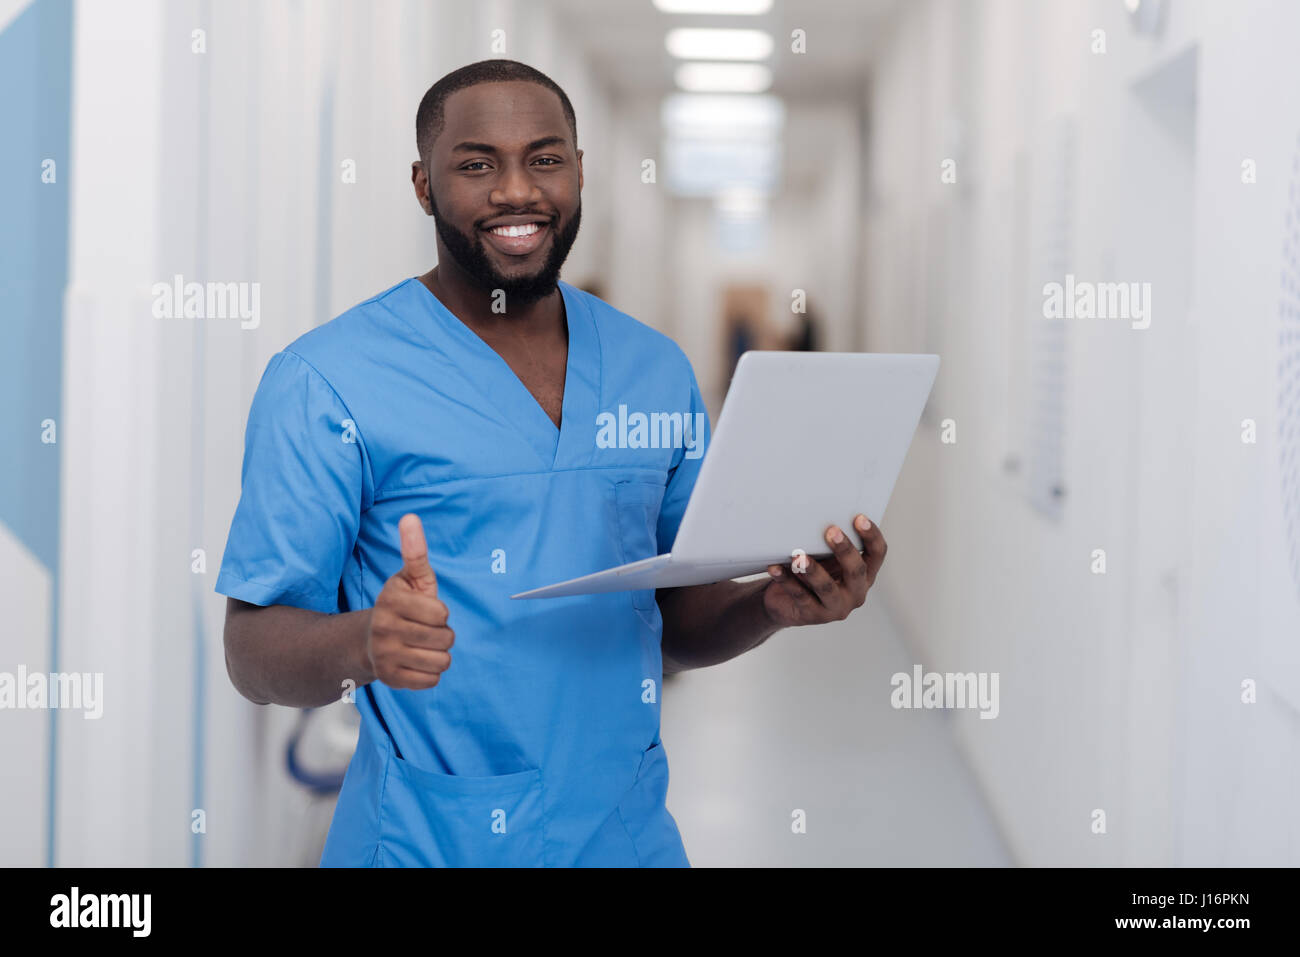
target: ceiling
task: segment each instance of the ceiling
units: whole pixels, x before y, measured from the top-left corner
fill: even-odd
[[[564,30],[581,46],[597,73],[615,95],[662,94],[674,91],[673,69],[677,62],[664,49],[664,36],[671,27],[742,27],[768,30],[776,41],[776,50],[766,63],[774,70],[772,93],[787,98],[846,98],[856,102],[863,94],[868,66],[900,0],[776,0],[768,14],[753,16],[668,15],[657,10],[650,0],[550,0]],[[790,51],[791,30],[805,30],[807,53],[795,54]]]

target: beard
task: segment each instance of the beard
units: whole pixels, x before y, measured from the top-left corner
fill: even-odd
[[[490,260],[485,242],[480,235],[469,235],[459,230],[440,215],[430,189],[429,194],[430,206],[438,234],[454,260],[476,285],[486,291],[503,290],[508,304],[528,305],[538,301],[556,290],[560,271],[577,236],[581,219],[581,203],[580,199],[571,221],[565,225],[562,231],[553,233],[553,241],[543,264],[535,274],[512,277],[504,276]],[[554,230],[555,224],[551,223],[550,228]]]

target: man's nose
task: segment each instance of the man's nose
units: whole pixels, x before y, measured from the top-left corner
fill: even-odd
[[[537,187],[530,172],[524,167],[511,163],[505,168],[494,192],[493,201],[500,205],[505,205],[514,208],[523,208],[534,201]]]

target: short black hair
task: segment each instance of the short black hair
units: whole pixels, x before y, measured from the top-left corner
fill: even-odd
[[[416,139],[418,152],[422,161],[426,159],[434,142],[445,126],[444,108],[446,99],[454,92],[482,83],[520,81],[533,83],[553,91],[558,96],[576,148],[577,141],[576,116],[570,101],[561,87],[543,73],[521,62],[508,59],[489,59],[470,64],[453,71],[440,79],[426,92],[419,105],[416,118]]]

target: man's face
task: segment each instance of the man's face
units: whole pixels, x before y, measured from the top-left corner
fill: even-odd
[[[513,81],[478,84],[450,95],[445,104],[445,126],[425,160],[428,175],[427,200],[438,231],[440,259],[448,255],[481,289],[505,291],[507,307],[534,302],[555,290],[561,268],[577,235],[581,219],[582,151],[576,150],[558,96],[537,84]]]

